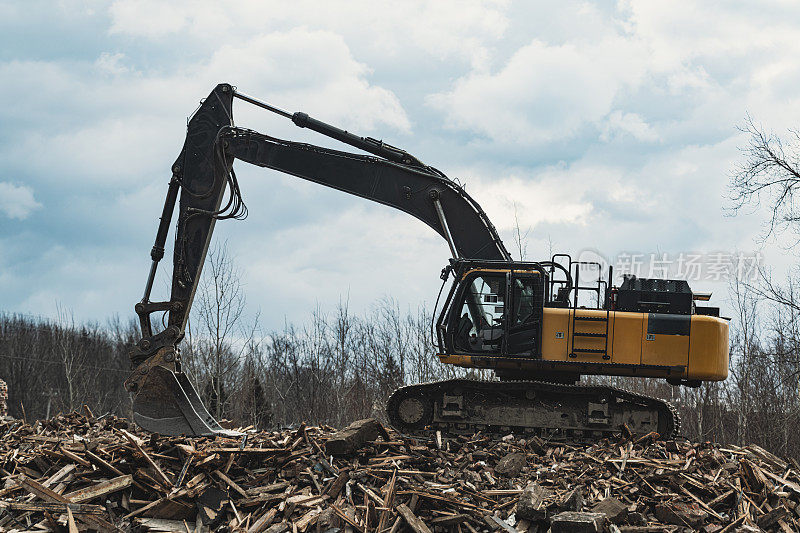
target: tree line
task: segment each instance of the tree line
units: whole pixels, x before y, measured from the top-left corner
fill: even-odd
[[[489,377],[481,371],[468,372],[438,363],[430,344],[430,316],[424,309],[403,313],[396,302],[388,298],[377,301],[364,315],[355,315],[343,301],[329,314],[316,309],[302,326],[288,325],[264,335],[256,325],[242,329],[238,315],[233,323],[216,322],[201,333],[203,318],[196,317],[181,346],[183,368],[190,376],[211,414],[259,429],[289,426],[304,422],[342,426],[360,417],[382,416],[383,402],[400,385],[462,376]],[[69,411],[88,406],[94,414],[130,415],[130,399],[122,384],[130,372],[127,351],[139,337],[136,321],[113,320],[106,325],[82,324],[9,313],[0,313],[0,377],[9,384],[9,412],[14,417],[35,420],[63,411]],[[199,297],[199,315],[209,310],[207,305],[229,305],[222,299]]]

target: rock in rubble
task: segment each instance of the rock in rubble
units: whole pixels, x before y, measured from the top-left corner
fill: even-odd
[[[550,514],[548,509],[552,495],[551,491],[534,482],[528,484],[521,495],[517,504],[517,516],[535,522],[546,520]]]
[[[494,470],[496,474],[510,478],[517,477],[521,471],[527,464],[525,454],[514,452],[506,455],[500,460]]]

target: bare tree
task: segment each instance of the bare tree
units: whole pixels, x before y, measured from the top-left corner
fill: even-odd
[[[789,129],[786,138],[782,138],[756,124],[748,114],[743,125],[739,129],[749,136],[748,145],[742,148],[743,160],[734,171],[731,182],[731,195],[734,211],[738,210],[747,205],[758,205],[764,202],[771,212],[768,228],[768,234],[789,227],[796,232],[800,229],[796,224],[800,219],[796,196],[800,182],[800,130]]]
[[[193,316],[193,325],[188,327],[187,341],[187,361],[214,416],[221,417],[226,414],[227,404],[238,385],[238,373],[243,357],[258,328],[258,316],[251,322],[245,324],[244,317],[246,300],[240,280],[241,274],[227,248],[227,244],[223,243],[210,252],[197,293]]]
[[[759,266],[756,280],[733,279],[731,294],[737,316],[733,328],[731,359],[731,376],[733,380],[730,402],[737,413],[737,442],[762,441],[767,437],[772,448],[782,452],[797,451],[796,439],[787,433],[786,428],[796,425],[798,408],[798,377],[800,373],[799,335],[796,323],[800,310],[798,270],[791,271],[784,281],[774,281],[771,270]],[[800,131],[790,128],[784,138],[767,131],[748,116],[741,130],[748,135],[748,144],[742,149],[743,159],[732,176],[731,187],[734,213],[746,205],[766,207],[769,211],[766,237],[787,231],[800,235],[800,212],[796,197],[800,183]],[[775,434],[775,428],[781,428],[780,434]]]
[[[523,231],[521,228],[518,213],[518,206],[517,202],[513,202],[512,204],[514,212],[514,220],[515,224],[514,231],[514,241],[519,255],[520,261],[525,261],[527,256],[527,250],[528,244],[527,242],[528,236],[532,228],[529,226]]]
[[[54,351],[62,364],[67,391],[66,406],[71,412],[79,405],[83,390],[79,387],[81,375],[85,373],[83,367],[83,353],[82,346],[77,342],[73,333],[76,328],[73,313],[64,308],[59,304],[57,308],[58,322],[53,331],[54,337]]]

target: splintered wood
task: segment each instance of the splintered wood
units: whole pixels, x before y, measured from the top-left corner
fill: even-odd
[[[432,435],[429,440],[407,437],[386,429],[375,420],[359,421],[340,433],[328,427],[305,427],[273,432],[245,431],[246,438],[163,437],[138,431],[126,420],[114,417],[96,418],[87,412],[60,416],[31,426],[20,421],[0,423],[0,475],[0,531],[199,531],[368,533],[505,532],[654,532],[701,531],[708,533],[756,531],[800,531],[800,468],[794,460],[785,461],[756,446],[740,447],[658,440],[655,435],[586,444],[551,442],[536,436]]]

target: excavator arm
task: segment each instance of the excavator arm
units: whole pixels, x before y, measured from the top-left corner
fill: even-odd
[[[235,159],[279,171],[399,209],[422,221],[446,239],[454,258],[494,260],[510,260],[510,256],[485,213],[458,183],[404,151],[375,139],[360,137],[317,120],[303,113],[289,113],[236,91],[230,84],[219,84],[189,119],[184,147],[172,167],[172,176],[151,255],[152,262],[142,300],[135,306],[143,337],[131,350],[130,357],[135,370],[125,386],[133,395],[134,420],[145,429],[165,434],[213,435],[226,433],[206,410],[187,377],[181,370],[178,343],[182,339],[216,221],[229,218],[244,218],[246,210],[233,166]],[[235,126],[233,119],[233,98],[238,98],[290,119],[298,126],[308,128],[372,154],[360,155],[307,144],[287,141]],[[152,302],[150,296],[158,265],[164,254],[164,248],[176,203],[178,212],[173,253],[173,275],[170,301]],[[167,313],[166,327],[156,333],[150,315],[158,312]]]

